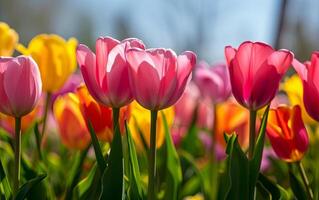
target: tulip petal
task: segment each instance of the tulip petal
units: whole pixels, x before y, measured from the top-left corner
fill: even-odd
[[[230,46],[226,46],[225,49],[225,54],[227,65],[230,66],[232,60],[234,59],[237,52],[238,51]]]
[[[294,68],[300,77],[301,79],[306,81],[307,79],[307,70],[306,66],[297,60],[298,59],[293,59],[292,64]]]
[[[293,55],[290,51],[286,50],[280,50],[272,53],[268,58],[268,64],[276,67],[277,70],[279,74],[285,74],[288,68],[291,64],[293,60]]]
[[[293,107],[292,116],[292,129],[294,133],[294,138],[297,150],[301,152],[305,152],[307,149],[309,144],[309,140],[308,136],[307,131],[303,123],[301,116],[301,109],[299,106],[295,106]]]

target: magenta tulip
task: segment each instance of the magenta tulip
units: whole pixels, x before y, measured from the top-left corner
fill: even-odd
[[[215,66],[210,66],[205,62],[200,62],[195,72],[195,82],[198,86],[203,97],[208,97],[214,103],[219,103],[225,101],[231,94],[231,88],[229,76],[229,73],[226,65],[222,64],[214,65]]]
[[[238,49],[236,49],[230,46],[225,47],[225,54],[229,70],[232,89],[233,94],[237,101],[243,106],[251,110],[257,110],[266,105],[273,99],[278,89],[280,81],[290,65],[293,59],[293,53],[287,50],[280,50],[276,51],[270,46],[264,43],[246,41],[240,45]]]
[[[138,103],[150,110],[160,110],[168,107],[176,103],[176,102],[181,96],[184,91],[185,87],[196,61],[196,55],[192,52],[186,51],[181,55],[177,56],[174,51],[167,49],[151,49],[145,50],[134,48],[130,48],[126,54],[128,63],[130,64],[130,81],[133,94]]]
[[[293,64],[293,66],[299,75],[302,80],[303,84],[303,99],[305,107],[306,110],[311,117],[317,121],[319,121],[319,105],[318,107],[319,98],[319,51],[317,51],[312,53],[311,60],[310,62],[308,61],[303,64],[298,61],[299,60],[294,59]]]
[[[129,86],[128,65],[125,54],[125,49],[133,47],[144,49],[144,45],[139,39],[128,39],[121,41],[121,42],[110,37],[102,38],[103,37],[97,39],[96,44],[96,55],[85,45],[80,44],[77,49],[77,58],[84,80],[91,95],[99,102],[107,106],[115,108],[119,108],[129,103],[133,100],[133,96]]]
[[[32,111],[35,106],[40,98],[42,89],[42,84],[39,69],[37,65],[34,60],[30,57],[24,56],[19,56],[15,58],[9,57],[0,57],[0,112],[15,117],[21,117],[27,114]]]

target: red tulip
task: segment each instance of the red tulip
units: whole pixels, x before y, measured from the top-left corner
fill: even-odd
[[[197,68],[196,67],[195,78],[195,82],[198,86],[202,95],[202,96],[207,97],[212,100],[213,103],[219,103],[225,101],[231,94],[231,87],[229,78],[229,74],[227,66],[223,64],[213,65],[215,66],[210,66],[205,62],[200,62]]]
[[[77,59],[85,82],[90,93],[94,99],[103,104],[110,107],[118,108],[128,104],[133,100],[133,96],[129,86],[128,69],[128,65],[125,54],[125,49],[129,47],[144,48],[144,44],[138,39],[126,39],[121,42],[109,37],[104,38],[98,38],[96,42],[96,55],[85,45],[80,44],[77,49]]]
[[[298,61],[299,60],[294,59],[293,64],[294,67],[297,72],[302,80],[303,84],[303,99],[305,107],[306,110],[311,117],[317,121],[319,121],[319,107],[318,105],[319,99],[319,53],[318,51],[312,53],[311,60],[310,62],[308,61],[303,64]]]
[[[24,56],[19,56],[15,58],[9,57],[0,57],[0,112],[15,117],[21,117],[31,112],[37,103],[40,98],[42,89],[42,84],[39,70],[37,65],[34,60],[30,57]]]
[[[269,116],[267,126],[267,134],[273,148],[278,157],[288,162],[300,161],[308,148],[309,142],[307,131],[302,120],[300,107],[296,104],[293,108],[285,107],[279,107],[276,109],[270,109]]]
[[[225,49],[225,54],[229,70],[233,95],[240,104],[251,110],[257,110],[266,105],[273,99],[278,89],[280,81],[290,65],[293,59],[293,53],[286,50],[275,51],[272,47],[264,43],[246,41],[239,46],[238,50],[228,45]]]
[[[177,56],[174,51],[167,49],[152,49],[144,50],[135,48],[131,48],[126,52],[127,60],[130,65],[130,85],[135,98],[137,102],[147,109],[152,110],[160,110],[168,107],[176,103],[176,102],[181,96],[184,91],[185,87],[196,61],[196,55],[192,52],[187,51],[181,55]]]

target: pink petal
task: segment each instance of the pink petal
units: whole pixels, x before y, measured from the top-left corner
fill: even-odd
[[[276,67],[279,73],[283,75],[283,73],[284,75],[291,64],[294,56],[293,53],[287,50],[280,50],[272,53],[268,58],[268,64]]]
[[[238,51],[230,46],[226,46],[225,49],[225,54],[227,65],[230,66],[232,60],[234,59],[237,52]]]
[[[298,74],[301,79],[303,80],[307,80],[307,69],[305,65],[300,62],[296,59],[293,59],[292,64],[294,68]]]

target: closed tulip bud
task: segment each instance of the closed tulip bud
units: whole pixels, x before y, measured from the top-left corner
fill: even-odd
[[[68,93],[58,97],[54,103],[53,108],[53,113],[58,125],[60,136],[63,144],[67,147],[73,149],[78,149],[80,150],[85,149],[91,140],[90,135],[86,126],[85,120],[82,115],[80,108],[80,99],[73,93]]]
[[[251,110],[257,110],[270,103],[276,94],[279,87],[280,80],[284,75],[293,60],[293,55],[290,51],[282,50],[275,51],[272,47],[264,43],[247,41],[241,44],[238,49],[228,46],[225,49],[225,54],[229,70],[232,89],[232,92],[237,101],[243,106]]]
[[[303,85],[303,99],[305,108],[310,116],[314,119],[314,120],[319,121],[319,108],[318,104],[319,100],[319,69],[318,71],[319,65],[319,52],[318,51],[314,52],[313,52],[311,57],[311,61],[306,62],[303,64],[299,62],[296,58],[293,62],[293,65],[295,69],[299,75],[302,81]]]
[[[146,50],[131,48],[126,52],[127,59],[130,65],[130,85],[136,101],[144,107],[150,110],[159,110],[164,109],[176,103],[183,93],[196,61],[196,55],[192,52],[187,51],[178,56],[171,49],[150,49]]]
[[[90,93],[95,100],[107,106],[114,108],[119,108],[130,103],[134,99],[129,85],[128,66],[125,49],[132,47],[140,48],[144,49],[144,45],[139,39],[128,39],[121,41],[121,42],[110,37],[102,38],[103,37],[97,39],[96,44],[96,54],[93,53],[87,46],[80,44],[77,49],[77,59],[86,85]]]
[[[129,125],[132,135],[133,138],[137,146],[138,150],[142,150],[144,146],[145,145],[149,147],[150,145],[150,127],[151,125],[150,112],[146,109],[141,106],[135,101],[133,101],[130,105],[131,112],[131,116],[129,121]],[[159,148],[163,144],[165,137],[164,126],[162,118],[162,112],[165,116],[169,127],[173,124],[174,115],[174,111],[172,107],[169,108],[165,109],[160,112],[157,117],[157,124],[156,147]],[[141,134],[143,137],[142,139],[140,136]]]
[[[112,108],[103,105],[97,102],[92,98],[84,84],[77,89],[76,95],[80,98],[80,106],[81,110],[86,122],[90,122],[98,138],[103,141],[111,142],[113,138],[113,123]],[[129,115],[129,107],[125,105],[120,111],[120,117],[119,121],[120,125],[121,133],[124,133],[124,121],[128,119]]]
[[[307,131],[302,120],[300,106],[296,105],[291,108],[282,106],[275,109],[271,109],[269,113],[268,121],[267,126],[267,134],[271,144],[277,156],[287,162],[293,162],[300,161],[303,157],[308,148],[309,142]]]
[[[19,39],[18,34],[5,23],[4,22],[0,22],[0,56],[10,56],[12,55],[17,44]]]
[[[207,97],[214,103],[219,103],[224,101],[228,99],[228,98],[231,94],[231,88],[228,69],[226,65],[222,64],[214,65],[215,66],[210,66],[205,62],[200,62],[195,72],[195,79],[194,77],[195,82],[198,86],[203,97]]]
[[[75,71],[76,67],[76,49],[77,41],[74,37],[66,41],[58,35],[54,35],[40,34],[33,38],[30,42],[27,48],[26,48],[21,45],[17,46],[17,50],[26,55],[31,55],[37,63],[39,67],[43,84],[43,91],[52,93],[55,92],[61,88],[67,80],[71,74]]]
[[[29,113],[33,110],[41,96],[42,84],[39,70],[37,65],[31,57],[23,56],[19,56],[15,58],[7,57],[0,57],[0,112],[15,117],[21,117]]]

